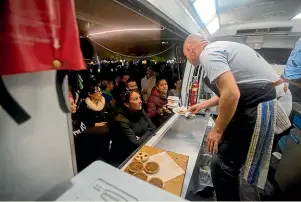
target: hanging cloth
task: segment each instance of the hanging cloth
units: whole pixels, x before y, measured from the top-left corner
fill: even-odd
[[[28,0],[24,1],[16,0],[6,0],[1,4],[0,11],[0,23],[1,27],[0,36],[0,46],[1,50],[0,59],[2,63],[0,70],[0,76],[5,75],[25,73],[50,70],[81,70],[86,68],[82,55],[80,47],[78,30],[75,15],[75,9],[73,0]],[[2,96],[0,104],[17,123],[21,123],[29,119],[29,115],[25,111],[9,94],[2,81],[0,92],[7,92],[6,96]],[[62,81],[66,75],[66,72],[60,73],[58,71],[57,84],[58,98],[61,106],[66,111],[66,104],[60,102],[64,101],[61,88]],[[12,103],[11,108],[15,110],[13,113],[4,103]]]

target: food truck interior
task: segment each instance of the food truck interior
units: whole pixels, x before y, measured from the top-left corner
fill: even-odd
[[[71,113],[63,113],[58,106],[55,82],[56,74],[50,71],[27,74],[3,76],[3,80],[10,93],[18,100],[23,100],[24,107],[33,115],[31,120],[17,126],[1,108],[0,115],[0,158],[3,166],[0,166],[0,200],[133,200],[175,200],[206,201],[216,200],[210,173],[211,154],[207,152],[206,138],[218,115],[218,108],[214,107],[200,112],[193,116],[186,113],[188,107],[211,98],[215,95],[202,81],[204,74],[202,67],[191,65],[183,55],[183,42],[189,34],[198,32],[204,34],[210,42],[219,41],[231,41],[246,44],[262,55],[275,70],[281,76],[291,53],[301,36],[301,0],[246,0],[240,1],[216,0],[74,0],[77,27],[79,32],[80,47],[87,69],[79,71],[68,71],[68,80],[64,81],[65,94]],[[301,103],[294,102],[291,117],[293,127],[288,135],[280,139],[279,143],[271,155],[268,178],[263,190],[250,185],[242,179],[241,186],[241,200],[301,200],[299,192],[301,185],[301,147],[299,143],[301,139]],[[136,94],[136,101],[130,100]],[[28,94],[37,96],[28,98]]]

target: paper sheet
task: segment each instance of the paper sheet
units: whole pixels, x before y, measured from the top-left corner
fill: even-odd
[[[151,156],[150,157],[149,161],[153,161],[157,162],[160,166],[160,168],[159,172],[155,174],[149,175],[149,177],[157,177],[161,178],[164,182],[166,182],[176,177],[185,173],[183,169],[165,152],[161,152],[161,153]]]

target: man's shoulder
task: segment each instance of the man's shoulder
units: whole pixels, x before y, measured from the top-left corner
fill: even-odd
[[[224,51],[230,49],[231,47],[240,46],[247,46],[245,45],[240,43],[229,41],[214,41],[216,42],[209,43],[205,48],[203,52],[208,52],[221,50]]]
[[[217,53],[221,53],[223,54],[227,51],[227,47],[230,45],[226,42],[228,41],[218,41],[208,44],[202,52],[200,56],[202,59],[202,57]]]
[[[223,48],[227,46],[232,43],[234,42],[226,41],[216,41],[211,43],[210,43],[205,47],[205,51],[206,50],[214,48]]]

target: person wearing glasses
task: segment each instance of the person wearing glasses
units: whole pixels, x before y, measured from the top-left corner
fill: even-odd
[[[113,115],[110,103],[107,103],[105,99],[102,95],[102,92],[100,88],[97,84],[97,83],[92,81],[87,85],[86,92],[86,96],[85,101],[81,104],[80,109],[80,115],[83,121],[88,128],[95,127],[103,127],[103,130],[106,131],[108,130],[108,122],[113,120]]]
[[[78,111],[78,116],[85,125],[89,131],[89,136],[82,135],[81,145],[85,145],[83,150],[88,150],[88,155],[86,154],[85,156],[95,161],[98,157],[102,157],[105,161],[109,158],[110,136],[110,123],[113,119],[113,112],[109,102],[108,104],[102,94],[101,90],[97,83],[98,82],[91,81],[87,83],[87,87],[85,90],[86,94],[86,98],[81,104]]]
[[[91,104],[88,102],[93,102],[97,103],[97,100],[101,100],[99,88],[92,84],[88,89],[91,91],[88,93],[90,101],[86,98],[85,102],[82,103],[79,110],[77,110],[77,106],[73,98],[69,93],[69,98],[70,110],[72,117],[72,121],[74,140],[75,145],[76,159],[78,171],[80,171],[96,160],[100,160],[107,161],[109,156],[109,148],[110,142],[109,129],[107,125],[105,117],[100,114],[106,112],[105,106],[102,110],[98,111],[101,108],[94,107],[96,106],[90,108]],[[93,108],[94,110],[90,109]]]

